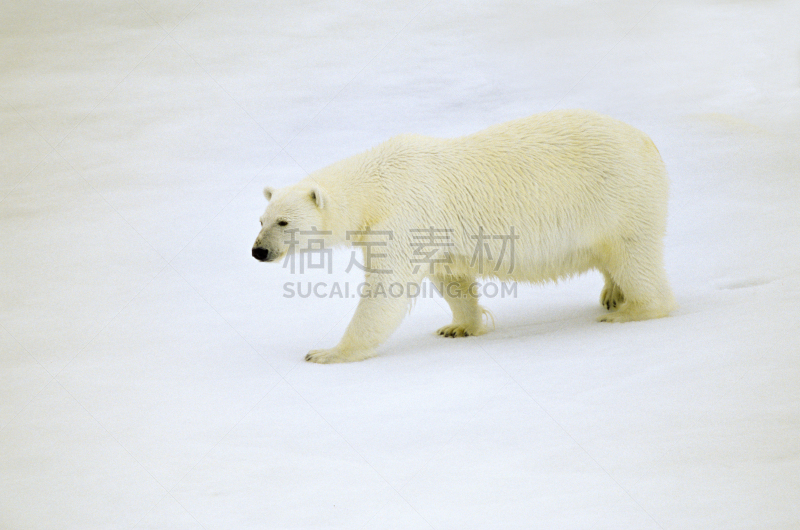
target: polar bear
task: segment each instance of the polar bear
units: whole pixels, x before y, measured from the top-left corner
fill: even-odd
[[[413,135],[399,135],[372,149],[315,172],[296,184],[282,189],[264,189],[269,204],[260,219],[262,226],[251,252],[258,261],[275,262],[288,254],[321,247],[360,246],[364,254],[365,282],[356,312],[340,342],[334,348],[310,351],[305,360],[320,363],[358,361],[374,356],[376,348],[396,329],[411,306],[412,297],[387,295],[393,286],[418,285],[428,277],[452,309],[453,321],[437,332],[451,338],[486,334],[488,312],[479,305],[476,278],[493,278],[501,281],[534,282],[554,281],[597,268],[606,278],[600,302],[608,311],[598,321],[621,322],[665,317],[676,307],[663,264],[663,241],[667,219],[668,179],[660,153],[646,134],[619,121],[586,110],[552,111],[500,124],[462,138],[442,139]]]

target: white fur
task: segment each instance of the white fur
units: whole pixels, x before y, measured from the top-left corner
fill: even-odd
[[[453,323],[438,330],[444,336],[480,335],[486,332],[485,311],[468,287],[478,277],[493,277],[502,281],[543,282],[598,269],[606,276],[600,302],[612,311],[599,319],[610,323],[663,317],[676,307],[663,266],[663,239],[667,214],[668,180],[663,162],[654,144],[645,134],[619,121],[587,111],[555,111],[497,125],[465,137],[447,140],[406,134],[318,171],[293,186],[264,193],[272,199],[261,219],[263,227],[253,248],[270,249],[278,259],[287,252],[283,230],[275,221],[286,220],[289,228],[327,230],[326,247],[362,241],[370,236],[347,238],[347,231],[391,231],[394,237],[379,251],[388,255],[372,268],[391,269],[392,273],[367,272],[365,280],[373,293],[380,284],[419,282],[428,276],[443,293],[453,312]],[[344,336],[335,348],[310,352],[305,359],[323,363],[361,360],[374,355],[376,349],[400,324],[409,306],[408,298],[363,297]],[[449,274],[441,263],[431,275],[428,265],[416,266],[411,262],[418,244],[412,229],[450,229]],[[485,240],[484,260],[473,262],[479,234],[504,236],[515,233],[513,271],[506,247],[506,262],[496,270],[503,238]],[[448,296],[446,285],[458,285],[466,296]],[[299,249],[308,247],[299,236]]]

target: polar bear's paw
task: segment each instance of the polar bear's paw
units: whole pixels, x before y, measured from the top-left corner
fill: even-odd
[[[437,334],[441,336],[453,338],[458,337],[476,336],[485,334],[487,331],[486,327],[482,324],[476,326],[468,325],[451,325],[445,326],[437,330]]]
[[[329,349],[311,350],[305,357],[305,361],[321,364],[326,364],[350,362],[360,361],[375,356],[375,350],[344,350],[336,347]]]
[[[601,304],[608,310],[612,311],[617,309],[624,301],[624,296],[620,288],[612,282],[608,282],[602,291],[601,296]]]

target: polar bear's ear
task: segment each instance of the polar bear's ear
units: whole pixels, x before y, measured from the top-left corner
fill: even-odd
[[[326,200],[324,194],[319,186],[314,186],[311,190],[310,194],[310,198],[315,202],[317,207],[321,209],[324,207]]]
[[[268,201],[271,200],[272,196],[274,192],[274,189],[270,187],[265,187],[263,191],[264,195]]]

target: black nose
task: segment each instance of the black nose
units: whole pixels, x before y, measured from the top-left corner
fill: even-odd
[[[256,259],[260,261],[270,261],[270,252],[269,250],[256,247],[252,248],[252,256]]]

